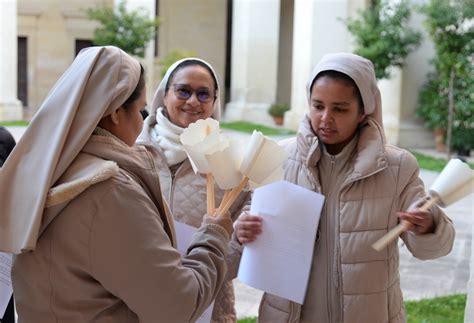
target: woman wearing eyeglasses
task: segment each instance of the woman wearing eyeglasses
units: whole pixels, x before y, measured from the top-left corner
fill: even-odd
[[[194,58],[188,58],[176,62],[168,69],[153,98],[150,114],[146,120],[138,142],[147,143],[151,142],[160,152],[157,162],[159,169],[160,182],[163,195],[168,202],[175,220],[198,228],[206,211],[206,176],[195,173],[179,139],[180,135],[188,125],[200,119],[212,118],[220,120],[220,111],[219,88],[216,74],[210,64],[200,59]],[[235,322],[234,295],[231,279],[235,277],[237,266],[233,265],[240,258],[241,246],[235,241],[231,241],[229,247],[228,264],[229,270],[228,279],[217,296],[214,306],[212,317],[213,322]],[[233,221],[237,218],[249,196],[247,192],[242,194],[230,210]],[[216,206],[220,203],[224,192],[215,186]]]

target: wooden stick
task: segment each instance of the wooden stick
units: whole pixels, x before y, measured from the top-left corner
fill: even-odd
[[[224,191],[224,194],[222,199],[220,205],[224,205],[225,203],[228,199],[232,190],[233,189],[228,189]]]
[[[216,215],[221,213],[218,211],[222,209],[222,208],[226,203],[228,201],[232,191],[232,189],[226,189],[224,192],[224,194],[219,206],[215,212],[214,216],[218,216]]]
[[[214,183],[214,179],[212,173],[207,173],[207,213],[212,216],[215,212],[215,200]]]
[[[221,215],[227,212],[235,201],[239,195],[248,183],[249,179],[246,175],[237,187],[234,187],[228,196],[224,203],[224,198],[223,200],[217,211],[217,215]]]
[[[423,212],[429,211],[428,210],[429,208],[438,202],[439,198],[438,197],[434,197],[429,200],[422,206],[418,209]]]
[[[372,245],[372,246],[376,251],[380,251],[385,247],[392,241],[397,238],[402,232],[406,231],[409,225],[408,221],[402,220],[397,226],[392,229],[386,234]]]
[[[400,234],[407,230],[409,226],[409,222],[402,219],[401,223],[392,229],[386,234],[372,245],[372,246],[376,251],[380,251],[385,247],[392,241],[397,238]],[[438,201],[438,197],[434,197],[427,201],[424,205],[419,208],[419,210],[425,212],[433,205]]]

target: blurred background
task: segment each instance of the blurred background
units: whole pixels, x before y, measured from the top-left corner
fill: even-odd
[[[474,1],[425,0],[198,0],[0,0],[0,121],[30,120],[52,86],[82,48],[94,45],[114,44],[140,59],[147,72],[149,102],[165,70],[172,62],[183,57],[196,56],[209,61],[215,68],[220,78],[226,121],[242,120],[271,125],[273,116],[283,116],[283,127],[295,130],[307,109],[305,86],[311,70],[324,54],[334,52],[355,52],[372,60],[375,65],[383,102],[385,131],[389,142],[407,148],[434,148],[443,153],[446,144],[460,154],[469,155],[474,146],[474,82],[473,78],[474,46]]]

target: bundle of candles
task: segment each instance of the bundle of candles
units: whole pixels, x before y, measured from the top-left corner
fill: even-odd
[[[254,131],[247,145],[241,145],[236,141],[220,133],[219,122],[213,119],[209,118],[204,120],[199,120],[189,125],[181,135],[180,139],[196,173],[207,174],[207,213],[213,215],[221,215],[228,211],[239,195],[248,185],[254,188],[282,179],[283,175],[282,163],[288,158],[286,151],[274,141],[265,136],[260,132]],[[217,210],[215,205],[214,182],[226,192]]]

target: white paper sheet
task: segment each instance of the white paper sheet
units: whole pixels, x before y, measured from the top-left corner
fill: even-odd
[[[263,217],[262,232],[255,241],[246,245],[241,259],[238,276],[239,280],[252,287],[295,302],[303,304],[311,266],[314,246],[320,215],[324,201],[324,196],[283,180],[256,189],[252,198],[250,214],[258,214]]]
[[[10,300],[12,295],[11,273],[12,259],[12,255],[7,253],[0,252],[0,320],[3,316]]]
[[[177,248],[180,253],[184,256],[190,244],[194,234],[197,230],[197,228],[178,221],[174,221],[177,240]],[[198,323],[207,323],[211,322],[214,303],[213,301],[211,304],[202,314],[195,322]]]

